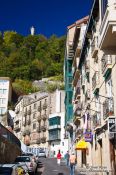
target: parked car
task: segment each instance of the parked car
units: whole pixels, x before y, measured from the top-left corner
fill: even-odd
[[[32,153],[24,153],[20,156],[29,156],[33,158],[36,163],[36,156]]]
[[[46,158],[46,152],[44,150],[40,150],[39,153],[39,157],[43,157]]]
[[[37,165],[34,160],[31,156],[19,156],[15,159],[15,163],[24,163],[25,161],[25,165],[26,164],[28,168],[28,172],[32,174],[35,174],[37,166]]]
[[[29,175],[28,172],[28,168],[26,164],[0,164],[0,175]]]

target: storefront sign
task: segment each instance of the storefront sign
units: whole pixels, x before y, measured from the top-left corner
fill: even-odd
[[[84,135],[84,140],[87,142],[92,142],[93,138],[93,136],[91,132],[85,132]]]
[[[85,140],[81,140],[77,142],[75,146],[76,151],[77,150],[80,150],[87,149],[87,142],[83,141]]]
[[[108,121],[108,132],[111,133],[116,133],[116,116],[115,118],[111,117],[113,118],[109,118]]]

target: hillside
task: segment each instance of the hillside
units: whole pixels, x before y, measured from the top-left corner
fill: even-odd
[[[22,84],[22,88],[23,86],[27,89],[26,90],[22,90],[21,94],[26,93],[26,94],[31,91],[35,91],[37,90],[32,88],[32,82],[35,80],[39,80],[45,77],[57,76],[62,78],[63,72],[64,51],[65,47],[65,36],[59,37],[53,35],[49,38],[47,38],[43,35],[33,35],[23,36],[13,31],[5,31],[4,34],[0,33],[0,76],[5,76],[10,77],[13,82],[15,88],[18,87]]]

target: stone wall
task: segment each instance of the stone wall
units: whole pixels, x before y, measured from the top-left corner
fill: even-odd
[[[0,163],[13,163],[15,159],[18,155],[21,155],[21,149],[15,144],[10,142],[6,139],[4,137],[0,136]]]

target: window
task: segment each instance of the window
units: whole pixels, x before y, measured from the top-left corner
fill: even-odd
[[[112,83],[111,76],[106,82],[106,96],[108,97],[112,97],[112,93],[113,95],[112,90]]]
[[[6,94],[7,93],[7,89],[0,89],[0,94]]]
[[[33,114],[33,119],[37,118],[36,117],[36,113]]]
[[[0,98],[0,104],[5,104],[6,103],[6,99],[4,98]]]
[[[36,123],[33,124],[33,129],[36,129]]]
[[[1,107],[0,110],[0,115],[3,114],[5,114],[6,110],[4,107]]]
[[[37,106],[35,102],[34,107],[35,110]]]

